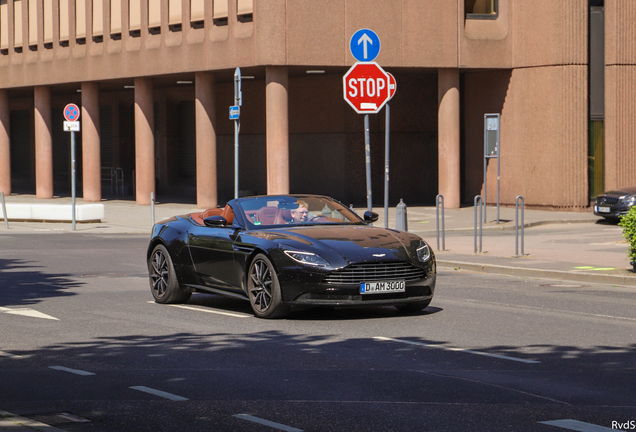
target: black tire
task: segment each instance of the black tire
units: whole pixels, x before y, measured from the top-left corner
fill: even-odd
[[[431,301],[430,299],[426,301],[409,303],[397,305],[394,306],[401,312],[404,313],[414,313],[419,312],[423,310],[430,305]]]
[[[185,303],[190,299],[192,292],[182,290],[179,285],[173,263],[169,253],[164,245],[158,244],[153,250],[148,260],[148,266],[151,292],[156,302],[164,304],[177,303]]]
[[[282,299],[280,287],[276,272],[270,260],[263,254],[258,254],[253,260],[250,265],[247,277],[247,285],[250,304],[255,315],[260,318],[272,319],[281,318],[288,314],[289,310],[288,306],[282,304]]]

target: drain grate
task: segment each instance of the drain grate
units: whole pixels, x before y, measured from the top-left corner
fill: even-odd
[[[91,421],[89,420],[72,414],[67,412],[63,412],[61,413],[50,413],[33,415],[27,416],[31,419],[48,425],[56,425],[72,423],[86,423]]]

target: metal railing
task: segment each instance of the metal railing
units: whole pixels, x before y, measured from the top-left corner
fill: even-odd
[[[474,199],[474,253],[482,253],[482,232],[483,220],[482,215],[483,201],[481,196],[477,195]],[[477,220],[477,216],[479,213],[479,249],[477,246],[477,233],[478,229]]]
[[[445,251],[445,228],[444,205],[444,199],[443,195],[439,194],[436,197],[436,218],[437,240],[437,250]],[[441,222],[442,244],[442,248],[440,249],[440,207],[441,209]]]
[[[525,205],[523,196],[520,195],[516,197],[515,210],[515,257],[520,257],[524,256],[524,211]],[[521,208],[521,256],[519,253],[519,208]]]

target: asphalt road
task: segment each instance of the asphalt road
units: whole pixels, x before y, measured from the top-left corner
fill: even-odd
[[[61,234],[0,234],[0,410],[44,422],[66,431],[548,431],[618,429],[636,421],[636,292],[633,288],[497,276],[458,271],[440,271],[436,296],[424,313],[405,316],[390,307],[355,309],[318,309],[293,313],[289,319],[270,321],[253,318],[247,302],[196,293],[185,307],[158,305],[151,300],[144,259],[148,236]]]

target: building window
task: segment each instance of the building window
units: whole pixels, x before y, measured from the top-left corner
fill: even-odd
[[[465,10],[465,14],[467,19],[496,19],[498,15],[498,0],[464,0]]]

